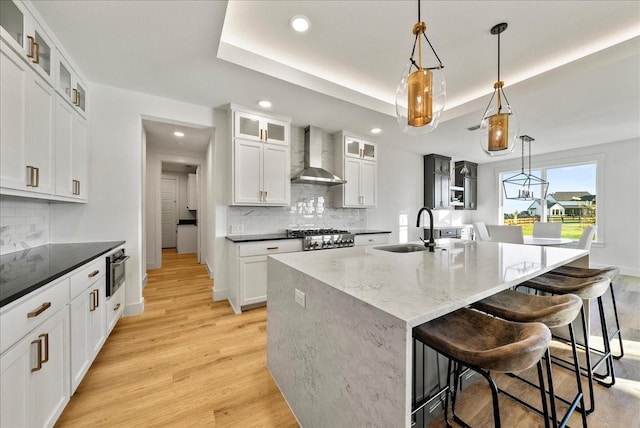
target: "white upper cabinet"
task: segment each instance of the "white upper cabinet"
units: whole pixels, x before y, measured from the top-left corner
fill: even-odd
[[[1,135],[0,155],[0,187],[30,192],[49,194],[54,193],[54,140],[53,131],[54,109],[54,91],[46,82],[11,49],[2,41],[0,41],[0,122]]]
[[[79,77],[60,52],[58,52],[56,57],[58,66],[58,76],[56,88],[61,97],[73,105],[76,110],[84,117],[86,117],[86,86]]]
[[[335,202],[336,207],[361,208],[377,207],[377,144],[347,135],[343,131],[334,136],[334,145],[336,149],[335,164],[336,174],[344,178],[347,183],[333,187]]]
[[[56,160],[56,195],[82,200],[86,200],[87,196],[87,125],[85,120],[75,112],[73,106],[66,102],[59,94],[56,98],[55,154]]]
[[[239,111],[234,111],[234,137],[250,140],[267,142],[277,144],[289,145],[290,122],[250,113]]]
[[[192,210],[198,210],[198,183],[196,174],[188,174],[187,195],[187,209]]]
[[[268,206],[288,206],[290,202],[290,123],[283,119],[276,119],[249,112],[233,110],[233,106],[230,112],[232,116],[233,136],[233,152],[232,194],[231,205]]]
[[[0,34],[5,41],[15,50],[21,54],[45,80],[52,84],[54,71],[53,66],[54,45],[51,39],[44,31],[37,21],[28,11],[23,3],[10,0],[4,1],[0,1]]]

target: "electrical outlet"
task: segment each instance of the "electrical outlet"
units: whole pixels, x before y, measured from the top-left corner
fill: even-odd
[[[295,291],[295,299],[296,303],[297,303],[304,308],[306,307],[306,302],[305,293],[296,288]]]
[[[242,233],[243,231],[243,225],[241,224],[239,225],[230,225],[231,233]]]

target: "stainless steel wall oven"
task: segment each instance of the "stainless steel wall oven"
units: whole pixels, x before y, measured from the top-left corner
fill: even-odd
[[[114,294],[125,281],[125,262],[131,257],[125,255],[124,249],[121,249],[106,257],[106,295],[107,299]]]

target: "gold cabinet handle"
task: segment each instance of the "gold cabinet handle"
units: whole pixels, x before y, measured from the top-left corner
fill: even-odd
[[[34,41],[33,44],[35,47],[35,57],[32,61],[33,63],[38,64],[39,64],[39,56],[40,54],[39,43],[38,43]]]
[[[77,89],[74,89],[72,90],[73,94],[72,98],[72,103],[75,105],[77,105],[77,101],[78,93]]]
[[[100,305],[99,296],[99,290],[97,289],[93,291],[96,293],[94,294],[95,298],[95,306],[97,309]]]
[[[95,277],[100,272],[99,270],[95,270],[87,275],[89,276],[87,277],[91,278]]]
[[[37,348],[37,362],[36,367],[32,368],[30,372],[35,372],[41,370],[42,366],[41,353],[42,355],[42,343],[39,337],[38,340],[35,340],[30,343],[33,344],[31,345],[36,344]]]
[[[38,316],[49,308],[51,307],[51,302],[44,302],[42,305],[35,310],[28,313],[27,316],[29,318],[33,318]]]
[[[45,355],[43,360],[41,364],[47,363],[49,360],[49,337],[48,333],[44,333],[46,334],[40,334],[39,337],[44,339],[44,351]]]
[[[96,310],[95,302],[95,298],[94,291],[91,291],[90,294],[90,312],[92,312]]]
[[[259,137],[262,142],[263,140],[263,129],[260,129],[260,135]]]
[[[263,192],[261,189],[259,192],[260,197],[259,195],[259,200],[262,201],[263,201]]]
[[[114,306],[113,311],[117,311],[120,307],[121,305],[122,304],[118,303]]]
[[[32,187],[34,178],[33,175],[33,167],[28,165],[26,166],[27,170],[27,182],[26,186],[28,187]]]
[[[29,42],[29,52],[27,53],[27,57],[29,58],[33,58],[34,56],[34,46],[35,40],[33,36],[27,36],[27,38]]]
[[[80,105],[80,100],[81,96],[79,91],[76,90],[76,92],[75,105],[79,107]]]
[[[265,129],[264,132],[264,141],[268,141],[268,129]]]
[[[264,191],[264,202],[267,202],[268,194],[268,192],[266,191]]]

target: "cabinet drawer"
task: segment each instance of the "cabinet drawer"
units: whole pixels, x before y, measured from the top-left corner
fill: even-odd
[[[239,257],[263,255],[292,252],[302,251],[302,239],[288,239],[290,240],[266,241],[249,244],[240,244],[238,252]]]
[[[440,237],[443,238],[459,237],[460,233],[460,229],[456,229],[455,228],[451,229],[440,229]]]
[[[389,242],[389,234],[372,234],[356,235],[354,242],[355,246],[365,245],[384,244]]]
[[[71,278],[71,291],[70,298],[73,299],[84,290],[96,281],[104,277],[106,272],[106,258],[101,256],[100,256],[98,260],[88,264],[84,267],[80,268]]]
[[[68,278],[43,287],[42,291],[36,291],[37,294],[32,296],[0,315],[0,353],[2,353],[30,331],[54,314],[65,307],[69,299],[69,280]]]
[[[126,283],[122,285],[116,292],[115,294],[110,297],[107,301],[107,327],[108,335],[112,331],[115,326],[120,318],[124,310],[124,299]]]

